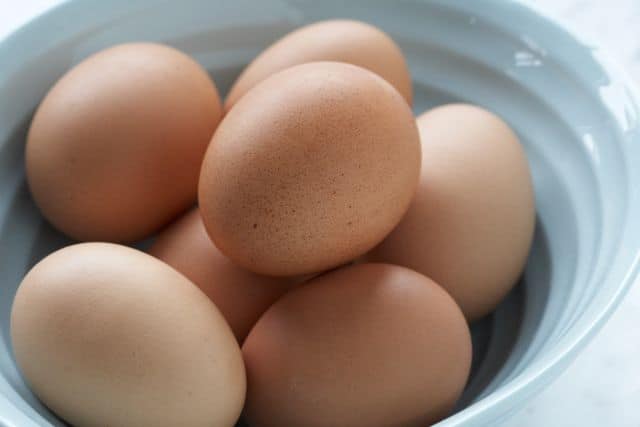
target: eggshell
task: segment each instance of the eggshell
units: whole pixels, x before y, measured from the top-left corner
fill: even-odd
[[[75,239],[126,242],[141,239],[156,231],[192,205],[196,198],[199,169],[206,148],[221,117],[221,106],[216,88],[204,69],[188,56],[170,47],[151,43],[134,43],[115,46],[92,55],[66,73],[50,90],[36,111],[27,137],[26,158],[27,178],[33,197],[44,215],[55,227]]]
[[[523,269],[532,240],[535,218],[534,196],[531,177],[526,157],[517,137],[507,124],[495,115],[478,107],[461,104],[454,104],[436,108],[421,115],[417,120],[422,141],[422,169],[419,187],[413,202],[401,223],[370,255],[368,259],[403,265],[429,276],[440,284],[452,295],[469,320],[475,320],[491,312],[515,284]]]
[[[379,29],[367,23],[351,20],[326,20],[302,27],[281,38],[255,58],[237,79],[225,101],[226,112],[250,89],[270,75],[292,66],[310,62],[325,61],[345,62],[365,68],[381,76],[395,87],[410,105],[412,101],[411,78],[407,64],[402,52],[398,46],[389,36]]]
[[[352,65],[334,62],[319,62],[296,66],[271,76],[247,93],[225,117],[217,130],[207,151],[202,167],[199,188],[199,203],[206,229],[218,248],[238,265],[258,273],[277,276],[298,275],[321,271],[346,263],[374,247],[394,228],[408,207],[418,181],[420,165],[420,144],[416,124],[408,105],[393,87],[374,73]]]
[[[464,317],[451,297],[431,280],[420,274],[402,267],[383,264],[360,264],[325,274],[292,291],[276,302],[258,322],[245,341],[243,353],[247,370],[248,386],[245,413],[251,427],[303,426],[308,427],[421,427],[430,425],[448,414],[462,391],[469,373],[471,358],[470,334]]]
[[[160,261],[137,250],[109,243],[85,243],[66,247],[46,257],[29,272],[19,287],[11,312],[11,334],[16,360],[33,390],[43,402],[64,419],[76,426],[147,426],[151,427],[200,426],[232,427],[241,413],[245,395],[245,372],[239,347],[230,329],[217,309],[201,291],[182,275]]]
[[[148,252],[165,262],[183,274],[199,287],[215,304],[224,316],[239,342],[243,342],[249,331],[266,309],[294,283],[292,279],[273,278],[256,274],[235,265],[216,248],[207,234],[197,207],[179,219],[160,234]]]

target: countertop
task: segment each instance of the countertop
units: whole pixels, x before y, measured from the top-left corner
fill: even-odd
[[[588,427],[593,426],[640,427],[640,412],[637,408],[640,401],[640,327],[635,326],[640,323],[640,282],[631,290],[623,303],[604,328],[575,361],[552,385],[530,401],[526,407],[506,422],[506,427],[575,426]],[[613,57],[623,64],[636,81],[640,81],[640,0],[537,0],[537,4],[559,18],[571,27],[610,50]],[[34,15],[40,13],[60,0],[0,0],[0,38]]]

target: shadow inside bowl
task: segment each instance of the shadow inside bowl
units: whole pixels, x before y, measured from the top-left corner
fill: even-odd
[[[0,226],[0,270],[2,274],[0,278],[0,371],[2,378],[21,399],[14,402],[26,411],[35,409],[51,424],[61,426],[66,425],[44,406],[31,391],[17,369],[11,348],[10,331],[10,318],[11,306],[18,286],[27,271],[43,257],[61,247],[68,245],[71,241],[55,230],[42,218],[30,195],[24,176],[24,143],[30,116],[21,122],[5,141],[0,146],[0,169],[2,176],[0,183],[0,192],[4,195],[0,207],[5,212],[4,221]]]
[[[471,373],[467,386],[457,405],[456,410],[460,410],[494,390],[497,376],[508,376],[511,370],[503,370],[518,340],[526,340],[532,337],[522,337],[525,312],[533,313],[528,320],[530,330],[537,331],[543,318],[544,310],[537,307],[526,307],[533,302],[542,307],[546,306],[550,293],[552,264],[548,240],[541,224],[537,219],[535,232],[527,268],[518,284],[492,314],[471,325],[473,344],[473,359]]]

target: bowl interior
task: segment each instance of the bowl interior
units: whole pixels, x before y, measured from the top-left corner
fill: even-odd
[[[9,315],[14,293],[25,272],[46,254],[70,242],[45,223],[30,198],[24,178],[23,151],[25,135],[33,110],[48,88],[70,67],[89,54],[114,43],[138,40],[162,41],[190,53],[209,70],[223,95],[240,71],[259,51],[290,30],[305,23],[333,17],[362,19],[383,28],[399,43],[408,59],[414,81],[416,115],[438,104],[458,101],[476,103],[498,113],[516,130],[527,153],[534,180],[537,208],[537,226],[532,251],[522,280],[494,314],[473,325],[474,355],[472,376],[458,407],[461,412],[441,424],[492,425],[518,405],[499,400],[513,391],[518,380],[542,378],[542,367],[562,350],[562,345],[581,324],[586,324],[615,296],[630,258],[619,255],[627,219],[636,200],[632,197],[626,140],[633,136],[625,125],[637,120],[637,110],[619,106],[620,89],[586,47],[575,41],[570,35],[519,4],[504,2],[386,1],[314,2],[310,0],[213,2],[204,0],[182,2],[142,3],[88,1],[66,4],[34,22],[0,46],[0,236],[0,426],[63,425],[30,393],[13,361],[9,332]],[[612,278],[611,266],[621,264],[619,275]]]

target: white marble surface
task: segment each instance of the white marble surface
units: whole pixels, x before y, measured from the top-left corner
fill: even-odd
[[[640,427],[640,411],[636,409],[640,402],[640,326],[640,282],[630,292],[625,301],[601,332],[566,372],[559,377],[551,386],[529,402],[525,409],[506,422],[506,427],[577,426],[587,427],[604,426],[627,427]],[[636,80],[640,83],[640,0],[537,0],[536,3],[564,21],[579,32],[589,36],[608,49],[627,69]],[[0,38],[34,15],[41,12],[60,0],[0,0]]]

